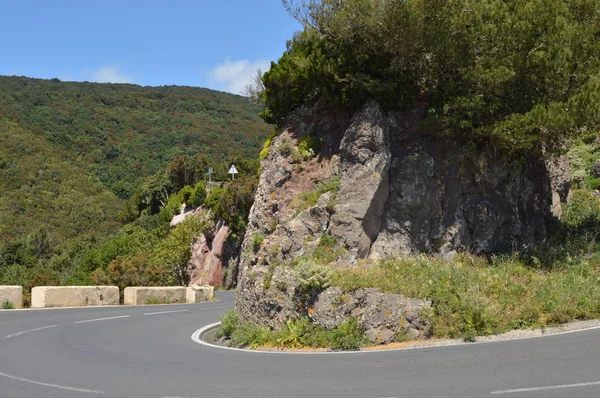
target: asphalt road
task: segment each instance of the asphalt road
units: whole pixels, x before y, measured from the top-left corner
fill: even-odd
[[[183,397],[376,397],[600,397],[600,329],[525,340],[386,352],[320,355],[271,354],[239,352],[203,346],[192,341],[191,335],[204,325],[218,321],[220,313],[233,306],[233,292],[218,292],[219,302],[185,305],[4,311],[0,312],[0,397]]]

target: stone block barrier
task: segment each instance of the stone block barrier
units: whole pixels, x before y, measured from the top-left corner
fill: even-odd
[[[84,306],[119,305],[119,288],[115,286],[37,286],[32,289],[31,304],[32,308]]]
[[[186,293],[187,299],[187,303],[196,303],[201,302],[210,301],[214,299],[214,286],[191,286],[187,288]]]
[[[0,309],[2,309],[3,305],[10,305],[14,308],[22,308],[22,294],[23,290],[21,286],[15,286],[11,285],[7,286],[5,285],[0,285]]]
[[[162,304],[186,303],[186,299],[187,287],[127,287],[124,291],[124,305],[131,305]]]

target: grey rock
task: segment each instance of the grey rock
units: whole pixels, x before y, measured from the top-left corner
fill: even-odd
[[[590,169],[590,174],[595,178],[600,178],[600,159],[598,159],[594,161]]]
[[[355,317],[365,328],[367,337],[372,341],[384,344],[391,342],[396,334],[401,328],[414,329],[419,332],[411,334],[417,336],[429,334],[430,322],[426,315],[432,304],[427,300],[422,300],[407,298],[398,294],[390,294],[382,293],[379,289],[369,288],[360,289],[353,291],[344,291],[337,287],[331,287],[320,293],[314,302],[313,311],[308,313],[309,318],[315,323],[329,329],[337,327],[351,316]]]
[[[568,158],[564,156],[551,159],[546,162],[546,166],[551,183],[552,195],[552,204],[551,211],[554,216],[560,219],[562,215],[562,204],[567,202],[570,196],[571,190],[571,184],[572,174],[570,168],[570,163]],[[597,160],[592,167],[591,173],[594,175],[594,165],[597,165],[597,171],[600,176],[600,160]]]
[[[406,333],[408,334],[406,334],[409,339],[414,340],[418,339],[421,335],[421,333],[419,330],[412,328],[408,328],[407,332]]]
[[[545,237],[547,221],[551,215],[552,201],[552,186],[548,170],[543,162],[534,158],[528,159],[524,165],[512,168],[505,165],[509,160],[495,154],[492,148],[481,147],[476,154],[461,145],[422,137],[410,138],[410,143],[396,144],[393,155],[400,160],[390,170],[390,187],[381,229],[369,255],[373,259],[419,253],[439,254],[445,257],[461,251],[469,251],[482,254],[514,249]]]
[[[341,159],[341,174],[340,189],[337,195],[334,214],[331,219],[330,233],[342,241],[351,254],[359,258],[365,258],[368,253],[380,230],[384,208],[388,195],[388,173],[391,162],[391,150],[385,114],[379,105],[373,101],[368,101],[352,119],[350,125],[344,134],[340,147]]]

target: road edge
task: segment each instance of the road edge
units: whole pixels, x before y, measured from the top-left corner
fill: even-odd
[[[217,322],[205,326],[195,331],[191,336],[192,341],[203,346],[226,350],[256,354],[277,354],[300,355],[317,355],[362,354],[405,351],[410,350],[424,350],[429,349],[452,348],[463,346],[477,346],[487,344],[511,342],[546,337],[551,337],[596,330],[600,329],[600,325],[585,327],[569,330],[560,330],[561,327],[553,327],[551,332],[547,331],[551,328],[545,329],[534,329],[519,332],[529,332],[529,335],[507,338],[506,336],[516,331],[511,331],[503,334],[490,336],[480,336],[478,341],[472,342],[465,342],[461,339],[445,340],[439,340],[440,344],[435,345],[435,340],[429,340],[433,345],[414,346],[391,348],[377,348],[353,351],[286,351],[278,350],[274,351],[260,350],[252,350],[248,349],[222,346],[208,342],[202,339],[203,335],[207,332],[219,326],[222,322]],[[600,320],[591,320],[599,324]],[[590,321],[581,321],[584,322],[592,322]]]

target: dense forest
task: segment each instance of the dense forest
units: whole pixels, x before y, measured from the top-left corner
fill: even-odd
[[[596,132],[600,126],[600,40],[600,9],[596,0],[558,1],[534,0],[504,1],[436,0],[392,1],[349,0],[283,0],[286,7],[305,27],[288,42],[288,49],[263,77],[265,110],[262,117],[277,124],[299,106],[320,103],[349,108],[355,107],[368,98],[374,98],[388,109],[413,114],[423,120],[420,127],[423,132],[453,139],[491,142],[504,152],[539,151],[542,147],[546,153],[563,151],[566,140]]]
[[[199,205],[207,201],[206,207],[227,220],[237,231],[242,231],[255,185],[259,152],[265,139],[274,129],[258,118],[259,108],[243,97],[194,87],[143,87],[127,84],[94,84],[0,76],[0,284],[19,284],[29,287],[38,284],[92,284],[93,271],[98,270],[96,279],[110,277],[109,264],[118,257],[121,264],[133,258],[139,263],[143,253],[154,260],[145,261],[144,266],[169,263],[164,256],[189,255],[189,243],[193,235],[210,228],[211,221],[195,219],[169,231],[169,219],[178,211],[183,201]],[[214,188],[207,199],[205,190],[206,168],[214,168],[213,181],[226,181],[228,168],[233,162],[241,174],[236,183]],[[176,283],[171,278],[159,269],[153,274],[164,283]],[[185,247],[187,254],[176,250]]]

